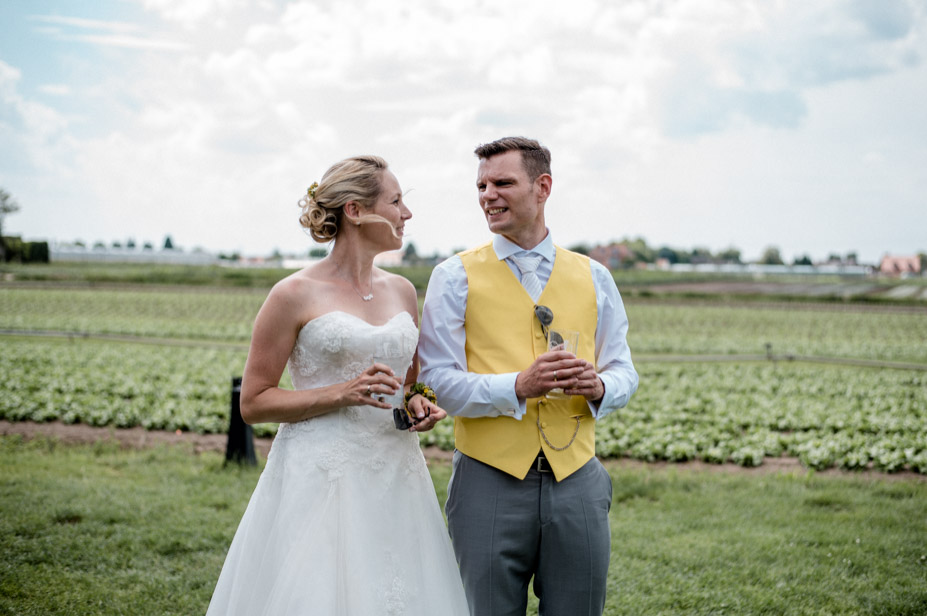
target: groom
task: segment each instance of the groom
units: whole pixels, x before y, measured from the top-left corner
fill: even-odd
[[[610,477],[594,455],[594,421],[627,403],[639,384],[626,341],[628,321],[618,290],[607,269],[583,256],[554,245],[543,216],[552,185],[549,150],[535,140],[511,136],[477,147],[479,162],[477,181],[480,207],[494,237],[491,242],[452,257],[435,268],[426,293],[419,349],[423,380],[436,391],[441,405],[455,418],[455,451],[446,507],[450,533],[473,616],[525,614],[528,586],[532,576],[541,614],[571,616],[603,613],[610,551],[609,511],[612,489]],[[547,351],[547,336],[551,327],[579,331],[578,352]],[[563,388],[569,398],[547,398],[552,388]]]

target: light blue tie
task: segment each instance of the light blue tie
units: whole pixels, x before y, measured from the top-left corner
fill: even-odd
[[[521,273],[521,279],[522,285],[536,303],[542,291],[542,284],[536,273],[536,271],[543,257],[535,254],[528,254],[520,257],[512,256],[511,258]]]

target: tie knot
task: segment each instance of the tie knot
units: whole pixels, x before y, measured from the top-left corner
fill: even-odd
[[[529,254],[524,256],[513,256],[512,259],[518,268],[522,275],[533,273],[537,270],[542,259],[540,255]]]

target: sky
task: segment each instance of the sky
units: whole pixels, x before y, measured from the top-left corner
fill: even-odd
[[[777,247],[785,259],[855,253],[863,263],[927,249],[927,0],[320,0],[308,1],[256,0],[3,0],[0,4],[0,184],[22,208],[4,219],[3,232],[32,240],[163,244],[166,235],[180,248],[259,256],[277,252],[300,255],[318,246],[298,224],[298,200],[332,163],[355,154],[378,154],[389,161],[414,216],[405,228],[419,255],[443,254],[479,244],[491,237],[477,202],[475,146],[504,136],[524,134],[551,149],[553,186],[545,217],[556,243],[566,247],[642,237],[651,247],[739,249],[745,261],[759,258],[767,247]]]

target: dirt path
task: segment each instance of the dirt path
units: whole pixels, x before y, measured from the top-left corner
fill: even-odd
[[[42,437],[54,439],[66,444],[90,444],[102,441],[113,441],[126,448],[141,448],[162,445],[178,445],[190,448],[191,452],[198,453],[207,451],[226,452],[227,438],[226,434],[200,434],[191,432],[147,430],[141,427],[126,428],[96,427],[83,424],[66,424],[58,421],[45,423],[29,422],[11,422],[0,419],[0,435],[20,435],[27,439]],[[273,441],[272,437],[254,437],[255,450],[265,459]],[[424,451],[429,459],[450,461],[453,453],[430,447]]]
[[[177,445],[188,447],[195,453],[208,451],[225,452],[227,440],[226,434],[201,434],[186,432],[154,431],[139,427],[131,428],[95,427],[82,424],[66,424],[59,422],[38,423],[34,422],[11,422],[0,419],[0,435],[20,435],[27,439],[42,437],[55,439],[65,444],[90,444],[102,441],[114,441],[126,448],[141,448],[162,445]],[[643,468],[672,468],[752,475],[761,475],[773,473],[804,474],[808,472],[796,458],[766,458],[761,466],[750,468],[732,464],[710,464],[698,461],[679,463],[659,462],[649,463],[623,458],[602,460],[607,467]],[[874,479],[906,480],[927,481],[927,475],[906,471],[889,474],[875,471],[845,471],[838,469],[815,471],[819,475],[864,477]],[[423,451],[430,462],[450,462],[453,453],[434,447],[428,447]],[[262,458],[266,458],[273,440],[269,437],[254,438],[255,448]]]

